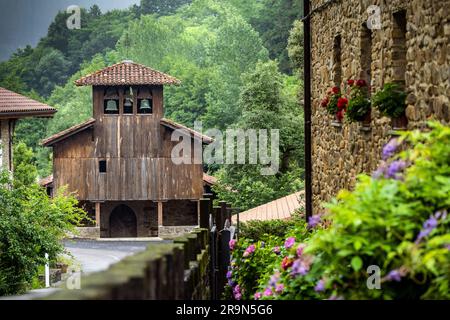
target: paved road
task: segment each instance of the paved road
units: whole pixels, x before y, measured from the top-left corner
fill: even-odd
[[[121,260],[125,257],[146,249],[149,244],[153,244],[170,243],[170,241],[155,239],[126,239],[116,240],[106,239],[104,240],[68,240],[64,241],[64,246],[71,254],[75,260],[81,267],[82,274],[85,274],[105,270],[111,265]],[[22,296],[8,297],[0,298],[0,300],[10,299],[17,300],[29,300],[44,297],[58,290],[57,288],[49,288],[45,289],[33,290]]]
[[[157,244],[166,243],[169,241],[159,240],[144,240],[140,241],[130,240],[124,241],[110,240],[106,241],[86,240],[68,240],[63,243],[68,252],[69,251],[75,260],[77,262],[81,264],[81,271],[85,274],[105,270],[111,265],[121,260],[125,257],[146,249],[149,244]]]

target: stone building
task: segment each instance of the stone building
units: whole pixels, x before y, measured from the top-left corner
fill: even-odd
[[[313,211],[317,213],[322,202],[328,200],[343,188],[352,188],[358,173],[373,171],[379,163],[382,146],[395,135],[389,118],[381,116],[377,110],[372,109],[370,124],[337,122],[321,106],[321,101],[329,87],[342,86],[349,79],[365,79],[369,85],[371,94],[376,93],[386,82],[399,82],[405,88],[407,108],[405,112],[407,120],[406,129],[423,128],[428,119],[434,118],[449,124],[450,116],[449,98],[450,94],[450,27],[449,20],[450,0],[311,0],[309,14],[311,37],[311,143],[312,195]],[[367,23],[369,17],[376,19]],[[376,23],[378,19],[379,29]]]

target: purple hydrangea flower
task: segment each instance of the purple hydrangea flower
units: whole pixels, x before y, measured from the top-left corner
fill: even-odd
[[[226,274],[226,278],[229,279],[233,278],[232,277],[232,271],[228,271]]]
[[[303,261],[300,259],[296,259],[298,260],[295,260],[292,266],[292,268],[291,275],[294,276],[302,275],[303,276],[307,274],[309,270],[309,265],[308,265]]]
[[[390,271],[386,278],[389,281],[393,281],[400,282],[401,280],[402,275],[401,274],[398,270],[394,270]]]
[[[308,226],[309,228],[313,228],[316,227],[321,221],[321,215],[314,215],[310,217],[309,218],[308,222]]]
[[[284,288],[284,285],[282,284],[277,284],[275,287],[275,292],[279,294],[283,292]]]
[[[439,219],[445,219],[447,215],[447,211],[438,211],[423,223],[423,227],[421,231],[419,233],[415,242],[416,244],[420,242],[423,238],[427,237],[438,225],[439,221]]]
[[[385,176],[386,172],[386,168],[384,164],[383,165],[379,165],[381,166],[376,170],[373,172],[372,177],[374,179],[380,179],[380,178]]]
[[[448,244],[444,246],[446,249],[450,251],[450,244]]]
[[[236,282],[231,279],[228,280],[228,284],[231,288],[232,287],[237,284],[236,283]]]
[[[254,299],[257,300],[258,300],[262,297],[262,293],[260,292],[256,292],[254,295]]]
[[[396,160],[391,163],[387,169],[386,176],[386,178],[398,179],[402,178],[399,175],[407,166],[406,162],[402,160]]]
[[[269,281],[269,286],[273,287],[276,286],[277,283],[280,277],[280,273],[278,272],[276,272],[276,273],[272,275]]]
[[[382,159],[385,160],[386,160],[392,157],[396,152],[400,144],[398,140],[398,139],[395,138],[391,140],[384,146],[382,153]]]
[[[295,239],[294,237],[290,237],[285,241],[284,246],[287,249],[291,248],[294,244],[295,243]]]
[[[321,292],[325,290],[325,282],[322,278],[321,280],[319,280],[314,289],[317,292]]]
[[[242,294],[240,293],[235,293],[234,296],[235,300],[241,300],[242,296]]]
[[[278,255],[279,253],[280,255],[281,250],[279,246],[277,246],[273,248],[273,252]]]

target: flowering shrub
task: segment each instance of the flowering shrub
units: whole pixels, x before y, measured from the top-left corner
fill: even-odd
[[[363,121],[366,116],[370,112],[371,108],[371,103],[368,97],[368,87],[366,81],[361,79],[356,81],[351,79],[347,82],[349,93],[349,98],[348,105],[346,109],[346,117],[350,122],[359,121]]]
[[[374,95],[372,101],[373,106],[379,109],[380,112],[385,116],[396,118],[401,116],[404,112],[406,108],[406,104],[405,101],[406,97],[406,93],[402,90],[398,84],[394,83],[386,83],[381,90]]]
[[[353,192],[342,190],[335,199],[326,205],[328,211],[324,215],[311,217],[308,222],[299,225],[283,238],[274,238],[269,242],[255,244],[255,249],[250,255],[244,256],[250,245],[246,240],[240,240],[233,252],[234,265],[230,279],[235,289],[237,285],[241,294],[238,298],[249,299],[382,299],[405,298],[450,299],[450,191],[450,127],[430,122],[431,131],[427,132],[418,131],[402,133],[401,137],[388,143],[383,150],[383,161],[373,176],[361,175]],[[402,151],[404,145],[411,147]]]
[[[336,118],[340,121],[342,121],[344,115],[346,104],[346,98],[343,98],[342,95],[341,91],[339,87],[332,87],[334,88],[329,89],[326,96],[321,102],[321,106],[327,109],[327,112],[332,115],[336,116]]]

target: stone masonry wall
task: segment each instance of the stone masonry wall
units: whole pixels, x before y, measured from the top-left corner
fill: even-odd
[[[320,102],[329,88],[350,78],[364,78],[370,82],[372,93],[376,92],[387,82],[403,80],[408,95],[406,115],[408,119],[408,129],[424,128],[427,119],[435,118],[445,123],[450,123],[450,107],[449,103],[450,89],[450,31],[449,16],[450,0],[330,0],[312,0],[311,4],[312,10],[325,5],[311,14],[312,46],[312,131],[313,191],[314,212],[319,212],[322,202],[331,199],[341,188],[352,189],[357,174],[364,172],[369,173],[377,167],[382,147],[392,136],[391,120],[380,115],[377,110],[372,110],[372,119],[369,128],[364,128],[358,123],[351,124],[344,122],[341,126],[332,124],[333,117],[327,114],[325,109],[320,106]],[[382,29],[369,31],[369,38],[364,25],[368,18],[367,9],[371,5],[377,5],[381,10]],[[406,10],[406,47],[401,48],[401,33],[396,14],[401,10]],[[371,56],[367,55],[371,37]],[[370,68],[365,69],[369,57],[371,60]],[[338,45],[339,39],[340,35],[340,51]]]

